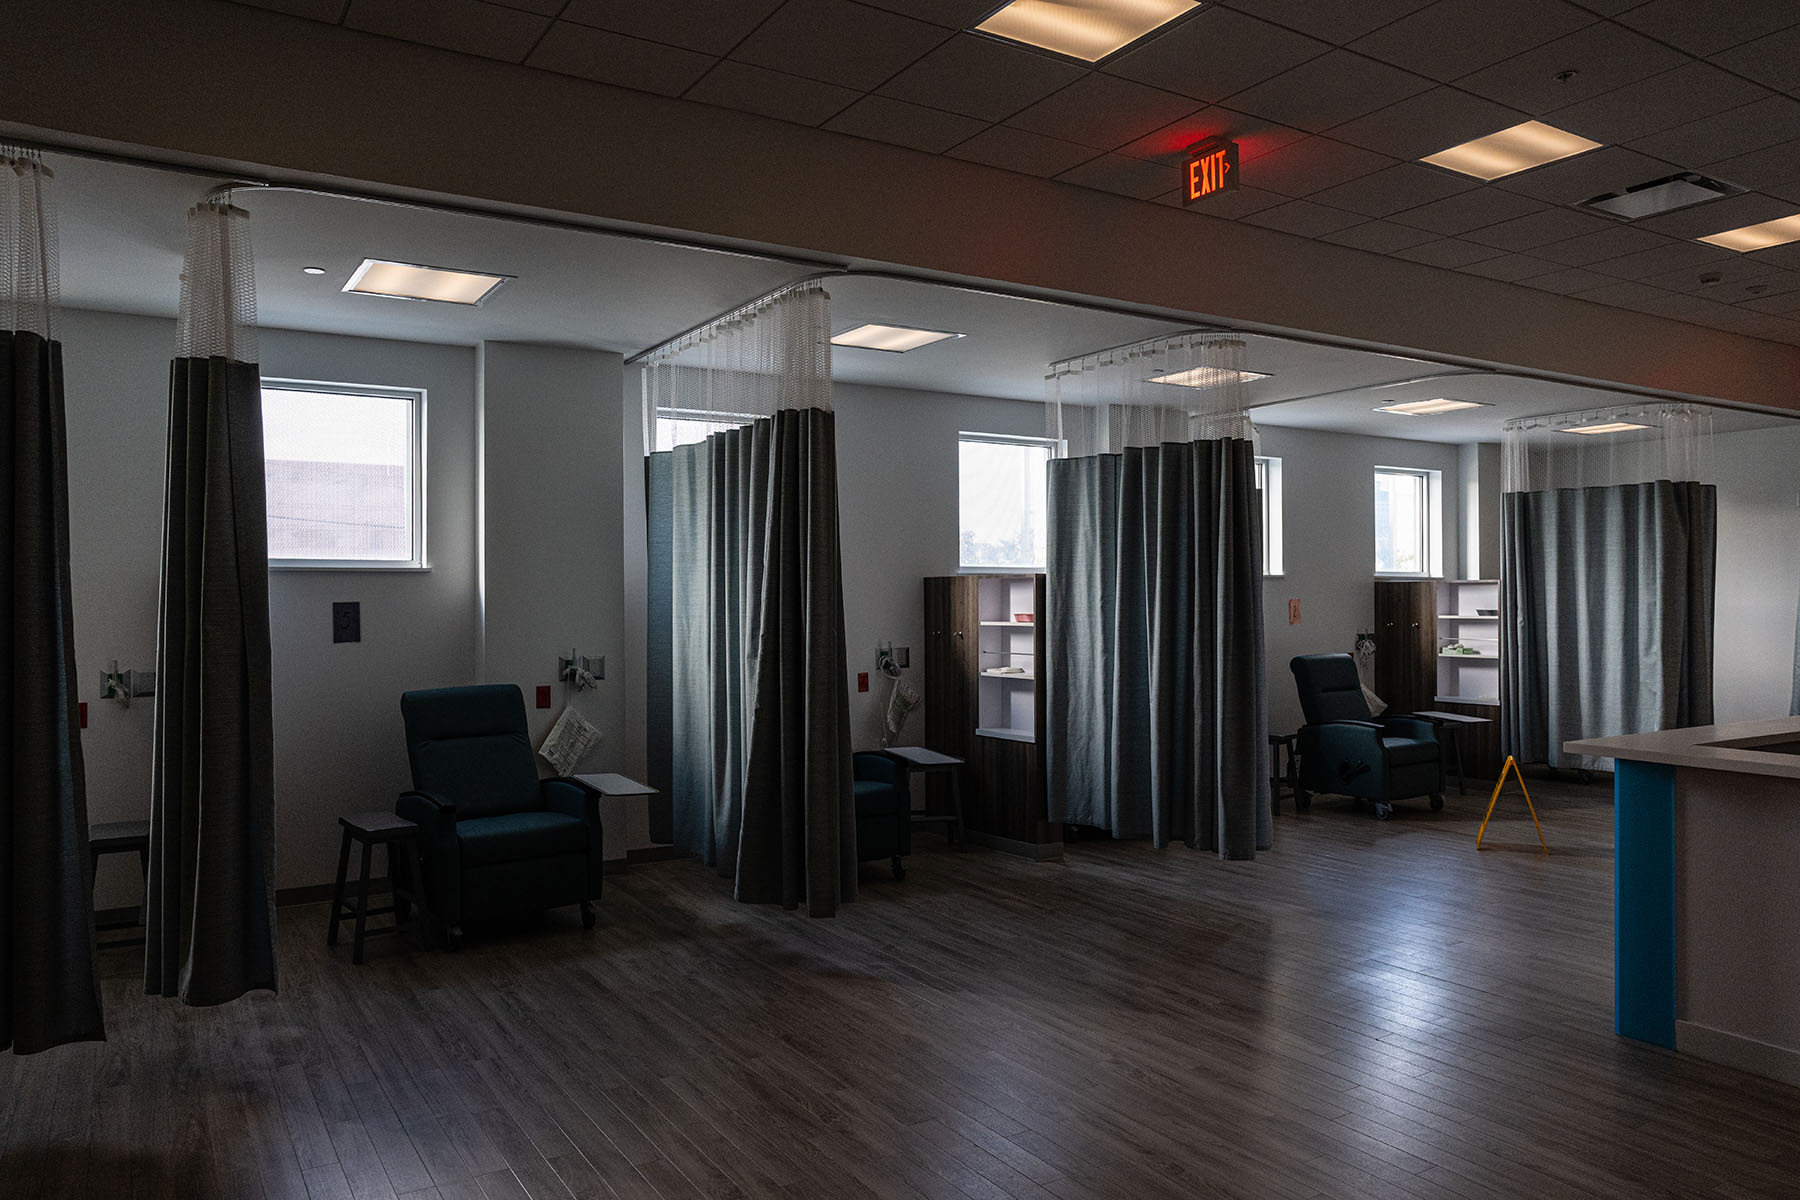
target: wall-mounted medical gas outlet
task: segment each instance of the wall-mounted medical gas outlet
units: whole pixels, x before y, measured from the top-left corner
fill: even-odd
[[[592,657],[580,656],[573,648],[569,657],[558,657],[557,679],[561,682],[573,683],[577,692],[593,687],[605,678],[605,656]]]
[[[117,660],[113,660],[102,674],[102,698],[118,700],[122,707],[129,708],[133,698],[155,696],[156,671],[146,669],[119,669]]]

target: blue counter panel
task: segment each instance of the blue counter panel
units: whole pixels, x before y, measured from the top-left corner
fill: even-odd
[[[1615,764],[1615,1029],[1618,1034],[1674,1049],[1675,1045],[1676,995],[1674,766],[1618,759]]]

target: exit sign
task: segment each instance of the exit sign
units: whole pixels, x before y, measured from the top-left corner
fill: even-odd
[[[1189,149],[1184,168],[1185,203],[1190,205],[1206,197],[1222,191],[1235,190],[1238,185],[1238,145],[1233,141],[1216,138],[1195,145]]]

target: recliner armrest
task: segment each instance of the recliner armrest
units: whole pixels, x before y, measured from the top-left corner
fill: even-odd
[[[1428,718],[1406,715],[1381,718],[1378,723],[1380,728],[1404,736],[1424,740],[1437,740],[1439,725]]]
[[[540,780],[540,792],[548,809],[584,819],[599,820],[598,801],[601,796],[599,790],[586,782],[569,776],[559,776]]]
[[[455,803],[436,795],[421,791],[414,790],[400,793],[395,808],[396,814],[417,824],[427,839],[447,826],[453,829],[457,817]]]

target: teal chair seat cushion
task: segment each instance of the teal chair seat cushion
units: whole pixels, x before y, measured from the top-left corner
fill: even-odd
[[[1406,738],[1381,738],[1390,765],[1397,767],[1438,761],[1440,751],[1437,742]]]
[[[578,817],[551,811],[523,811],[458,821],[456,827],[462,865],[466,868],[552,857],[557,855],[585,853],[588,847],[588,830],[585,822]]]
[[[858,817],[885,816],[893,815],[898,807],[902,794],[893,784],[878,780],[855,780],[854,785],[855,813]]]

